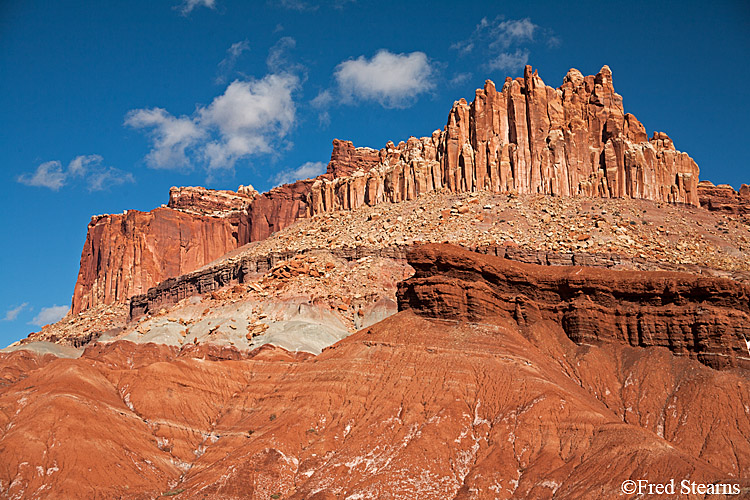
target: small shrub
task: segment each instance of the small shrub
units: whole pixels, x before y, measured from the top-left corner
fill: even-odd
[[[271,495],[271,498],[274,499],[279,499],[281,497],[281,493],[275,493]]]
[[[276,414],[271,414],[269,418],[270,421],[274,421],[277,417]]]

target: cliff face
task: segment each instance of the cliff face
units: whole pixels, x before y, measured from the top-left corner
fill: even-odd
[[[378,152],[369,148],[353,148],[353,144],[336,141],[327,173],[319,178],[279,187],[259,197],[258,206],[253,206],[249,218],[251,239],[261,238],[293,222],[294,217],[306,217],[320,213],[412,199],[426,192],[442,190],[457,192],[486,190],[493,192],[541,193],[560,196],[625,197],[698,205],[698,166],[687,154],[677,151],[667,134],[656,132],[649,140],[644,127],[632,114],[624,112],[621,96],[614,91],[611,70],[605,65],[598,74],[584,77],[578,70],[571,69],[557,90],[546,85],[528,65],[523,78],[507,79],[500,90],[489,79],[470,105],[461,98],[450,111],[447,125],[430,137],[412,138],[395,146],[392,142]]]
[[[81,263],[72,301],[73,314],[101,304],[124,302],[134,295],[145,292],[151,287],[168,278],[178,276],[197,269],[237,247],[240,241],[239,226],[245,218],[246,208],[257,193],[251,186],[241,186],[239,192],[209,190],[201,187],[171,188],[169,204],[146,213],[133,210],[120,214],[92,217],[81,257]]]
[[[550,321],[561,327],[570,339],[580,345],[595,342],[617,343],[641,347],[665,347],[677,354],[694,358],[714,368],[750,367],[743,338],[750,335],[750,287],[732,280],[669,272],[616,271],[582,267],[542,267],[479,254],[448,245],[427,245],[412,250],[407,256],[409,263],[416,271],[413,277],[399,284],[399,309],[410,309],[424,316],[474,322],[497,318],[510,319],[524,328]]]
[[[89,225],[87,237],[81,256],[81,264],[72,302],[73,315],[92,306],[125,301],[133,295],[144,292],[164,279],[191,271],[219,257],[237,246],[236,232],[226,219],[191,215],[167,208],[159,208],[149,212],[129,211],[125,214],[107,215],[93,218]]]

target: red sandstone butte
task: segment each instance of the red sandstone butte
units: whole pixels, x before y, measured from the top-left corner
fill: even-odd
[[[159,208],[147,213],[132,210],[122,214],[93,217],[89,225],[87,237],[81,256],[81,264],[72,302],[73,314],[97,305],[124,302],[135,294],[143,293],[164,279],[187,273],[221,256],[237,246],[236,232],[227,219],[188,214],[168,208]]]
[[[241,245],[240,227],[245,218],[246,208],[257,193],[251,186],[240,186],[239,192],[210,190],[200,187],[172,187],[168,205],[146,213],[132,210],[119,214],[92,217],[81,257],[80,268],[72,302],[72,314],[77,313],[97,305],[125,302],[132,296],[146,291],[165,279],[178,276],[199,268]]]
[[[122,302],[165,279],[198,268],[226,252],[252,241],[259,241],[299,220],[316,214],[413,199],[423,193],[435,191],[462,192],[484,190],[494,192],[540,193],[549,195],[633,198],[698,205],[698,166],[686,153],[678,152],[667,135],[657,131],[649,140],[644,127],[632,114],[625,113],[621,96],[614,91],[611,71],[606,65],[597,74],[584,77],[579,71],[571,68],[558,89],[546,86],[537,73],[527,66],[523,78],[507,79],[499,89],[488,79],[471,104],[462,99],[454,103],[444,128],[419,139],[413,137],[396,145],[390,141],[384,149],[355,148],[351,142],[335,140],[327,172],[319,177],[280,186],[258,196],[252,188],[239,193],[191,188],[172,189],[169,206],[181,213],[154,212],[140,216],[108,216],[97,218],[90,225],[72,305],[73,314],[99,303]],[[152,223],[177,239],[171,243],[155,234]],[[159,264],[151,255],[165,255],[164,265]],[[195,238],[183,238],[186,227]],[[179,248],[177,255],[167,255]]]

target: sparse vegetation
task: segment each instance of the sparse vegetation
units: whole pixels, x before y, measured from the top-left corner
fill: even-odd
[[[186,490],[183,488],[176,488],[178,489],[171,490],[166,492],[161,495],[164,497],[169,497],[178,495]]]
[[[277,417],[275,413],[269,416],[269,420],[272,421],[274,421]]]

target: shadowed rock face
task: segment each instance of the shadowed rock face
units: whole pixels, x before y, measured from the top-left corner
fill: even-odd
[[[477,254],[458,247],[446,245],[427,245],[410,250],[407,261],[416,270],[413,277],[399,284],[398,296],[400,309],[411,309],[429,317],[465,321],[480,321],[497,317],[513,321],[525,327],[541,322],[555,322],[575,343],[613,342],[636,346],[665,346],[676,354],[689,356],[715,368],[741,367],[750,368],[750,359],[742,337],[750,337],[750,287],[732,280],[669,272],[618,271],[581,267],[551,267],[520,263],[496,257]]]

